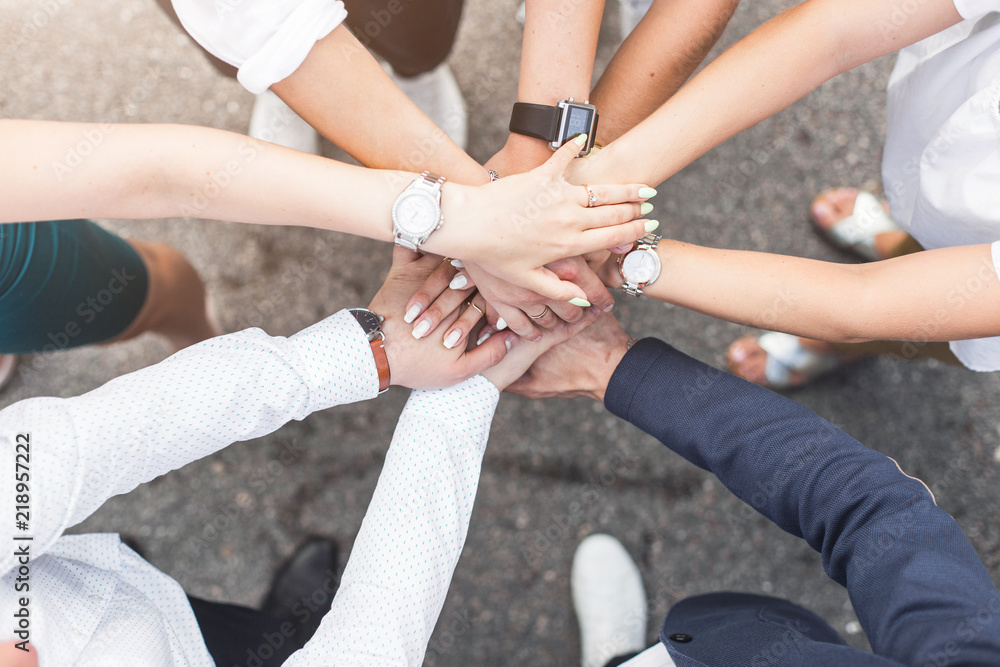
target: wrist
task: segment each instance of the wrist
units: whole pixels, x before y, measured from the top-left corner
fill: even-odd
[[[553,152],[547,141],[512,132],[510,132],[503,148],[505,171],[499,174],[502,178],[508,176],[529,171],[543,164],[552,156]]]
[[[607,387],[613,374],[629,349],[630,337],[623,330],[618,329],[607,344],[598,348],[593,356],[592,360],[588,360],[588,366],[591,370],[590,385],[585,394],[594,400],[603,404]]]
[[[477,214],[474,202],[478,188],[447,181],[442,187],[441,210],[443,221],[442,226],[432,234],[421,248],[433,254],[471,260],[475,258],[474,235],[469,233],[472,222],[469,216]],[[479,215],[486,215],[480,211]]]

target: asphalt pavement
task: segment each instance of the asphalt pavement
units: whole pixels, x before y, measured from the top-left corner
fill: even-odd
[[[586,399],[537,401],[505,396],[497,412],[467,544],[428,655],[428,665],[571,665],[579,662],[578,631],[570,600],[569,567],[576,543],[590,532],[607,532],[621,540],[640,566],[653,607],[647,632],[652,643],[668,606],[689,594],[725,590],[773,594],[805,605],[827,619],[853,646],[867,646],[845,590],[825,577],[819,556],[801,541],[753,515],[717,481]],[[156,565],[197,596],[253,605],[259,602],[278,563],[309,533],[334,536],[347,552],[364,515],[406,391],[395,389],[375,401],[313,415],[264,438],[230,447],[111,500],[72,532],[107,531],[132,535]],[[245,132],[254,96],[214,70],[151,0],[0,0],[0,117],[87,121],[188,123]],[[854,260],[826,245],[808,226],[808,205],[815,193],[828,186],[861,185],[878,190],[889,56],[840,76],[785,111],[724,143],[662,185],[654,202],[664,235],[695,243],[843,261]],[[967,534],[996,582],[1000,582],[1000,390],[997,377],[933,363],[877,359],[841,371],[791,396],[927,482]],[[132,238],[166,241],[182,249],[203,274],[228,331],[257,325],[273,335],[289,335],[339,309],[368,303],[389,263],[389,249],[374,242],[302,228],[279,228],[175,219],[149,221],[101,220],[107,227]],[[509,105],[515,98],[520,39],[514,1],[469,0],[451,62],[470,104],[471,155],[485,161],[504,141]],[[75,396],[167,356],[164,344],[149,337],[110,347],[74,350],[26,359],[32,371],[0,396],[0,407],[34,395]],[[695,357],[721,367],[723,351],[745,328],[655,302],[618,300],[617,314],[633,336],[657,335]],[[792,2],[743,2],[712,57]],[[600,50],[602,64],[616,47],[617,3],[609,0]]]

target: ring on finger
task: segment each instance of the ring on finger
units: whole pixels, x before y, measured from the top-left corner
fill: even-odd
[[[590,186],[586,184],[583,184],[588,196],[588,200],[587,207],[592,207],[596,205],[597,201],[596,197]]]
[[[477,306],[476,305],[472,299],[471,299],[465,304],[469,307],[473,308],[477,311],[479,312],[481,317],[485,316],[485,315],[484,311]]]
[[[550,307],[546,306],[545,306],[543,310],[539,315],[533,316],[529,315],[529,318],[536,320],[543,318],[548,312]]]

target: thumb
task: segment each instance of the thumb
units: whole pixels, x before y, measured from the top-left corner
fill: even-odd
[[[495,334],[481,344],[463,354],[461,358],[461,376],[466,378],[475,376],[495,366],[505,358],[510,348],[517,342],[519,337],[512,332],[506,331]]]
[[[553,301],[568,302],[575,298],[587,301],[587,294],[582,288],[574,283],[560,279],[558,275],[546,267],[540,267],[532,271],[525,287]]]
[[[547,167],[554,168],[560,175],[564,172],[578,154],[587,141],[587,134],[580,134],[573,139],[566,142],[552,155],[546,163]]]
[[[418,260],[423,256],[420,252],[414,251],[395,244],[392,257],[392,263],[394,267],[399,266],[404,266]]]

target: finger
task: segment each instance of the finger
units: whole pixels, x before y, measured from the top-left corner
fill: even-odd
[[[469,290],[476,286],[469,274],[463,269],[457,272],[448,285],[449,289],[456,290]]]
[[[408,249],[402,246],[396,245],[393,251],[392,261],[393,265],[397,265],[402,266],[411,263],[420,259],[424,256],[422,253]]]
[[[591,265],[581,257],[576,257],[555,261],[546,266],[562,280],[572,282],[584,291],[586,300],[603,312],[610,311],[614,304],[614,300]],[[560,306],[556,311],[560,318],[567,322],[576,322],[580,318],[580,314],[571,314],[567,318],[568,310]],[[577,307],[572,304],[566,304],[571,309]],[[602,251],[602,256],[607,257],[607,251]]]
[[[586,144],[587,138],[587,134],[580,134],[572,140],[568,141],[553,154],[546,163],[546,166],[554,170],[560,175],[564,173],[568,166],[572,163],[573,159],[579,155],[581,149]]]
[[[449,284],[456,273],[456,269],[446,262],[442,262],[430,275],[409,300],[405,306],[403,319],[407,324],[411,323],[430,305],[447,290]],[[400,250],[406,253],[417,254],[407,249],[398,247],[394,252],[394,262]]]
[[[647,203],[620,203],[592,208],[581,212],[580,228],[584,230],[618,225],[641,218],[652,210],[652,206]]]
[[[508,306],[505,304],[497,305],[497,310],[501,317],[502,322],[498,322],[497,328],[500,329],[499,324],[503,323],[512,331],[527,340],[536,341],[541,338],[541,330],[533,324],[532,320],[519,309]]]
[[[657,229],[659,225],[658,221],[652,220],[638,220],[619,225],[585,231],[580,237],[580,252],[584,253],[599,249],[610,248],[631,244]]]
[[[458,368],[462,377],[457,378],[455,382],[477,375],[499,363],[518,341],[518,336],[512,332],[502,332],[492,336],[481,345],[467,351],[462,355]]]
[[[610,250],[606,250],[602,249],[594,252],[584,254],[583,256],[588,265],[592,269],[596,271],[598,267],[604,264],[607,260],[609,256]]]
[[[552,271],[546,267],[539,267],[525,275],[523,287],[533,291],[549,300],[568,302],[584,307],[591,305],[586,298],[586,293],[578,286],[571,282],[562,280]]]
[[[563,322],[548,305],[540,305],[536,307],[542,309],[537,311],[524,311],[535,326],[541,329],[550,330],[555,328]],[[576,308],[566,303],[567,308]]]
[[[442,342],[445,348],[451,349],[461,344],[475,328],[477,324],[484,315],[485,309],[485,301],[482,296],[477,294],[470,302],[472,305],[467,306],[459,317],[446,331],[443,337]]]
[[[412,334],[417,339],[423,338],[432,332],[453,313],[459,310],[467,299],[469,295],[467,291],[452,290],[448,289],[435,299],[433,303],[417,318],[413,325]]]
[[[594,206],[601,206],[631,202],[640,204],[655,195],[656,191],[643,185],[637,184],[625,185],[613,184],[599,185],[589,184],[590,191],[594,194],[595,202]],[[582,192],[582,198],[581,205],[587,206],[589,198],[586,188],[577,186]],[[653,210],[651,204],[649,210]]]
[[[614,247],[609,249],[609,252],[613,254],[625,254],[629,252],[635,245],[634,241],[633,243],[624,244],[619,246]]]
[[[572,323],[579,321],[583,316],[584,309],[566,302],[552,301],[547,304],[555,318],[555,325],[563,322]],[[554,329],[554,325],[539,324],[546,329]]]

